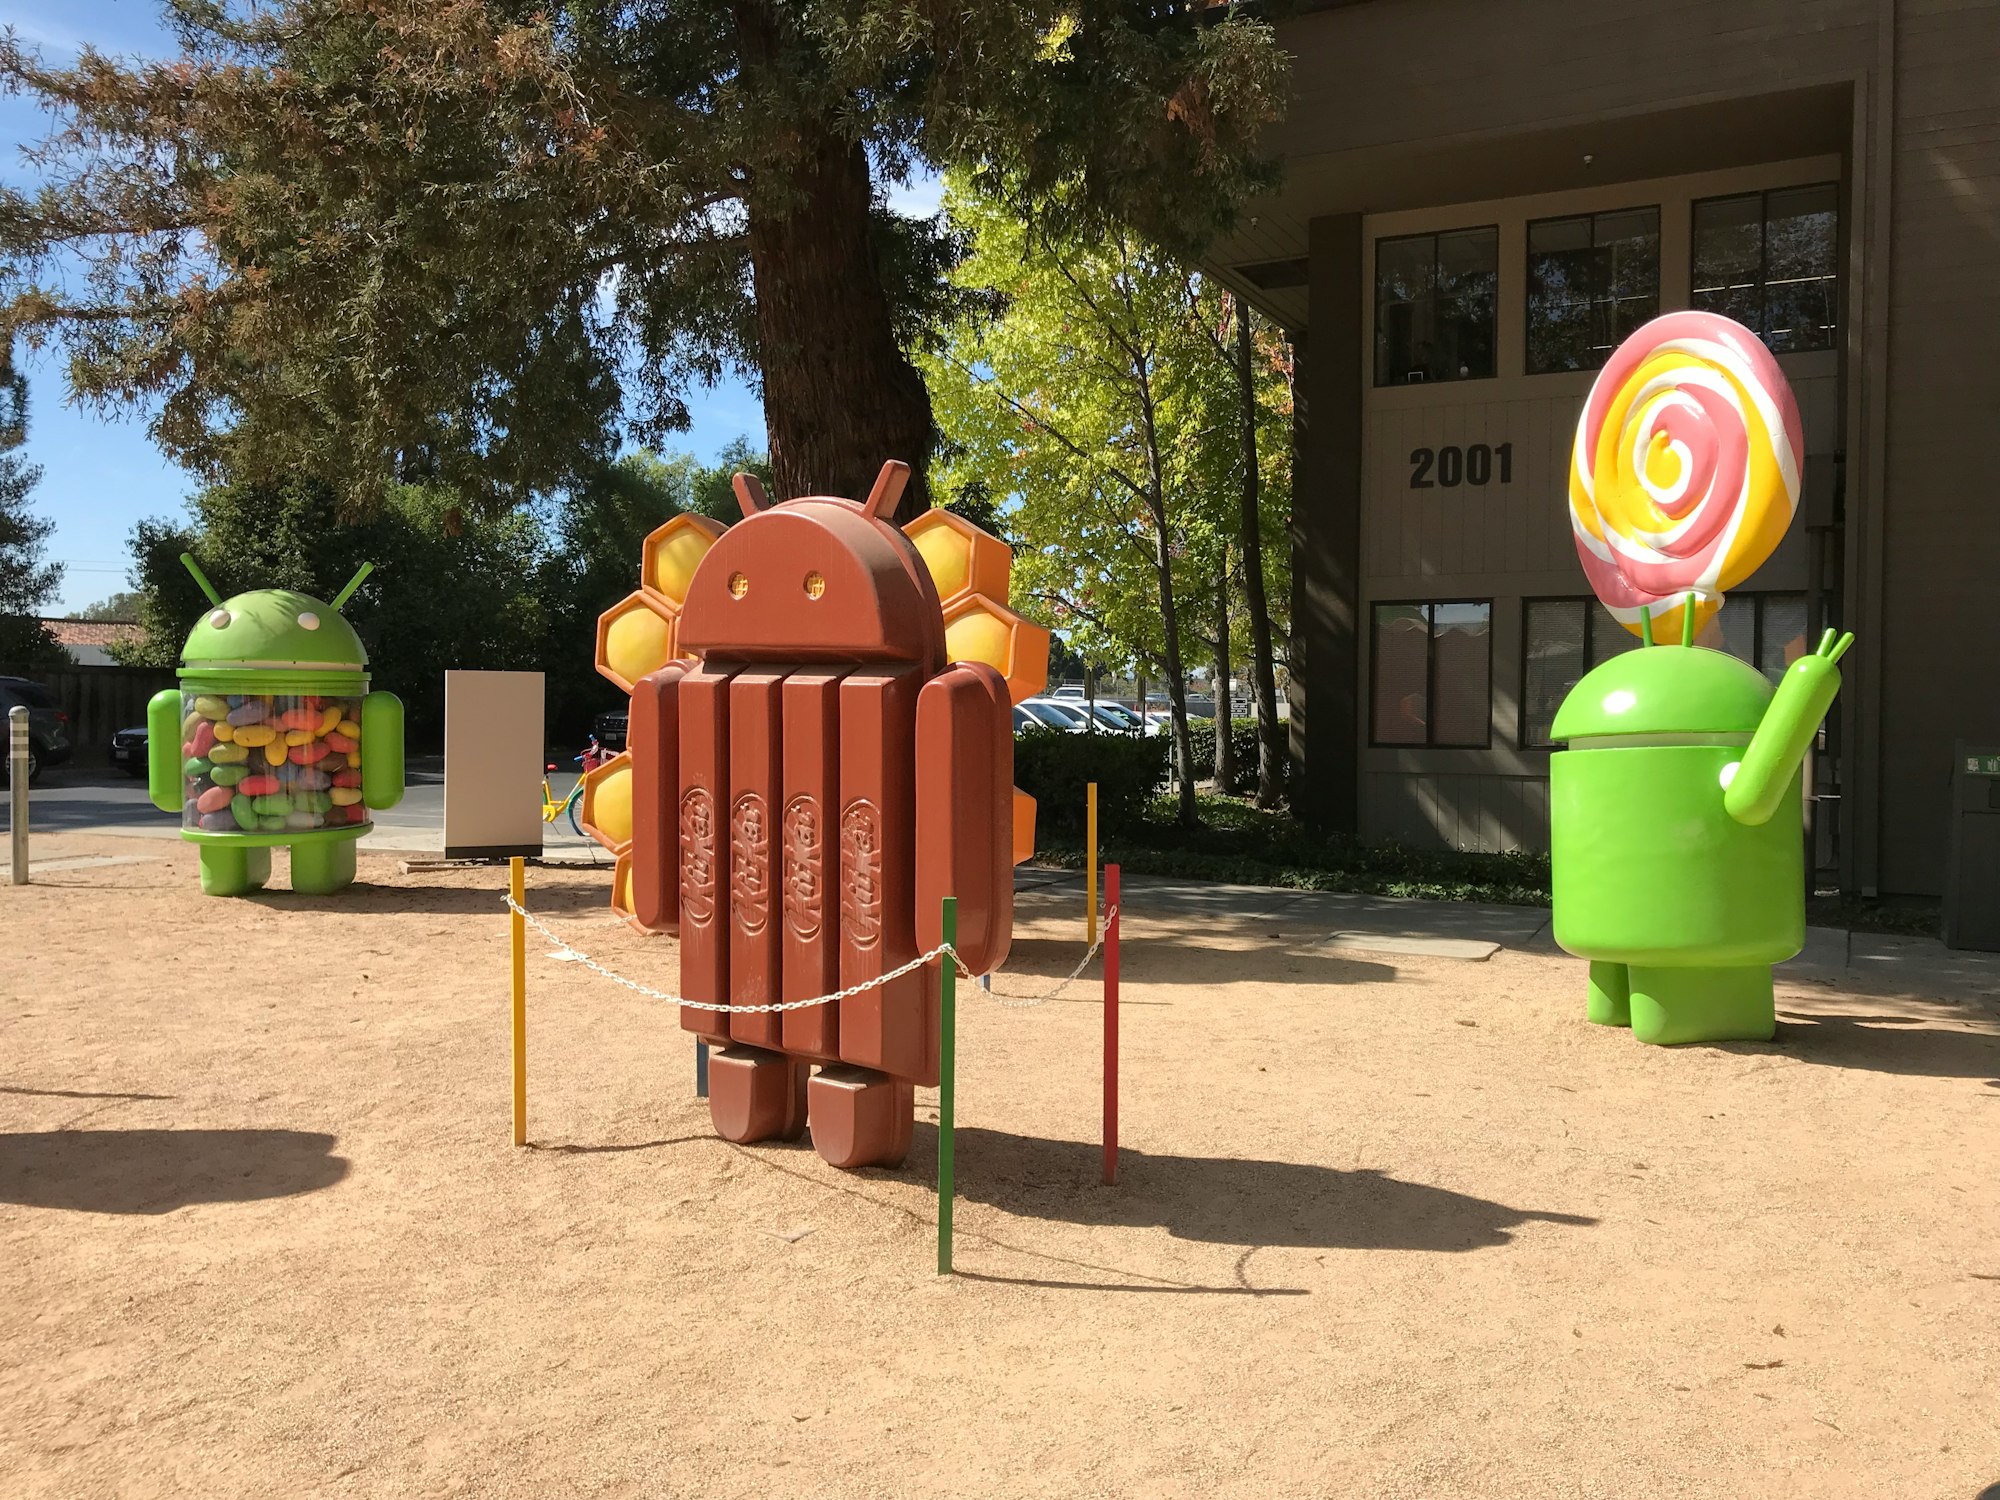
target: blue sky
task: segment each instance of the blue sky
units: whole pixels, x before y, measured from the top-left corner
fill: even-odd
[[[21,351],[21,363],[30,383],[30,423],[27,456],[44,468],[34,507],[57,522],[49,554],[67,567],[57,612],[73,612],[128,585],[128,540],[135,522],[149,516],[182,514],[191,485],[186,474],[163,458],[147,436],[144,412],[110,416],[68,404],[60,357]],[[164,54],[174,50],[173,38],[160,24],[156,0],[0,0],[0,20],[51,62],[66,61],[85,42],[115,54]],[[709,461],[729,441],[745,434],[762,447],[764,427],[760,400],[748,387],[733,381],[691,396],[692,427],[676,443]],[[10,183],[33,180],[19,149],[43,136],[49,121],[31,102],[0,96],[0,171]],[[891,204],[908,212],[935,213],[939,187],[927,179],[892,193]]]

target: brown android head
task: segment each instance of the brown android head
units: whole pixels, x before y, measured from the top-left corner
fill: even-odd
[[[773,505],[754,476],[739,473],[734,482],[745,518],[714,543],[692,576],[679,628],[680,648],[707,659],[749,663],[909,663],[933,675],[946,661],[940,597],[920,554],[890,519],[909,472],[907,464],[887,462],[866,502],[815,495]]]

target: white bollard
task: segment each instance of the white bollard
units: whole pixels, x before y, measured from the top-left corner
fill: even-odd
[[[29,805],[28,782],[29,740],[29,709],[24,706],[15,706],[9,710],[10,732],[9,779],[10,785],[11,875],[13,885],[29,884]]]

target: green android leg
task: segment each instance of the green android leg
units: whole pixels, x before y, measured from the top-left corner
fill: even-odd
[[[1719,967],[1641,967],[1630,967],[1630,1015],[1634,1037],[1643,1042],[1666,1045],[1695,1042],[1771,1041],[1776,1029],[1772,972],[1769,966]]]
[[[1630,975],[1626,964],[1593,960],[1589,965],[1587,1020],[1595,1024],[1624,1027],[1632,1024],[1629,1000]]]
[[[200,878],[203,894],[214,896],[236,896],[262,888],[270,877],[270,848],[217,842],[199,846]]]
[[[317,895],[329,894],[345,888],[354,880],[356,872],[356,842],[348,838],[332,839],[314,838],[296,842],[291,847],[291,886],[295,893]]]

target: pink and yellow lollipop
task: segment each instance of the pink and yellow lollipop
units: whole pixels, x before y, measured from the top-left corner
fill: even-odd
[[[1686,310],[1661,316],[1629,335],[1600,372],[1579,419],[1570,472],[1570,513],[1578,553],[1595,594],[1619,621],[1638,634],[1644,606],[1663,640],[1679,637],[1687,597],[1693,595],[1696,631],[1719,609],[1725,590],[1736,586],[1767,559],[1784,535],[1799,502],[1802,431],[1796,403],[1782,371],[1760,340],[1742,325],[1716,314]]]

